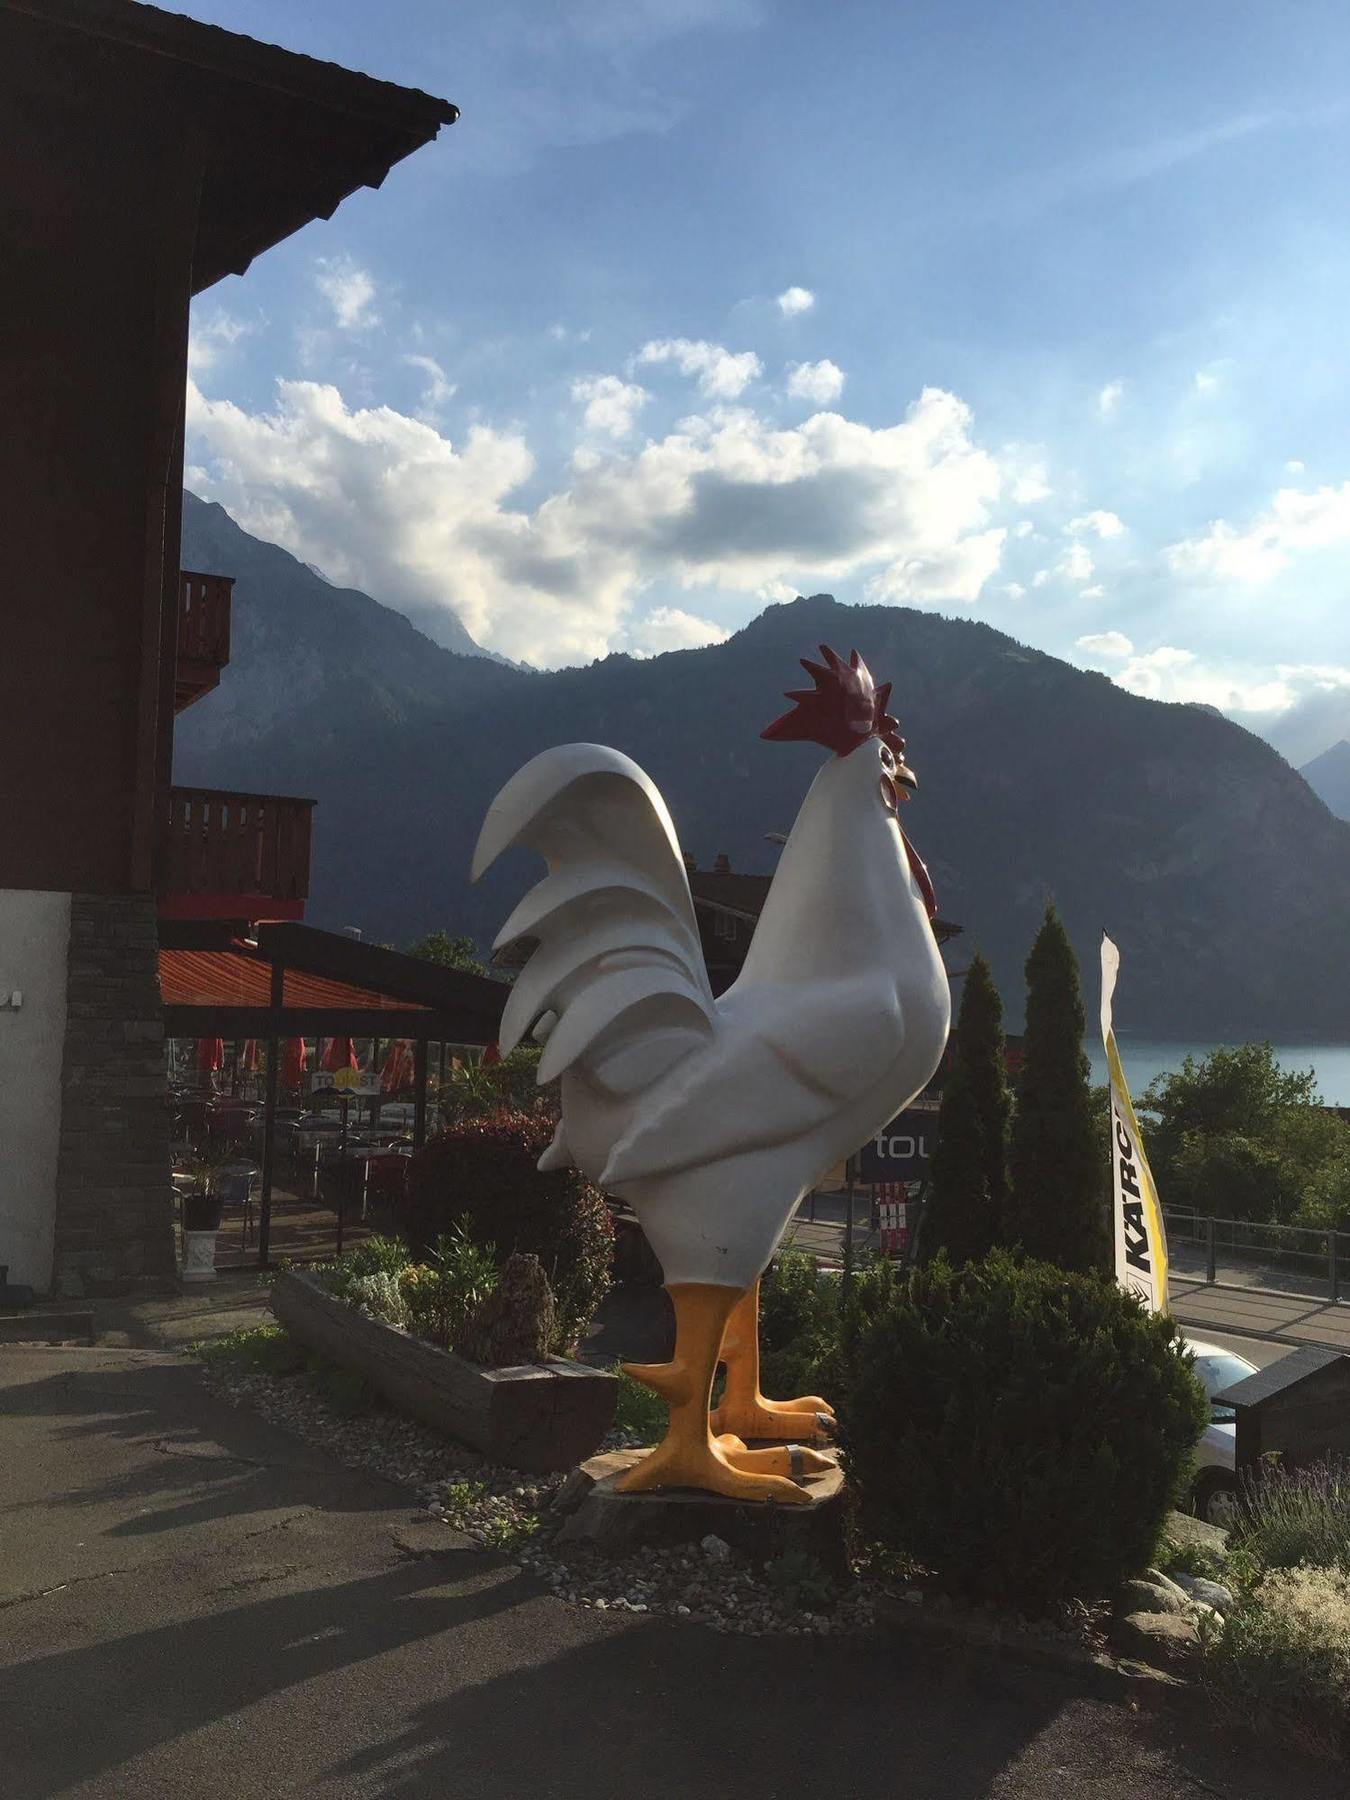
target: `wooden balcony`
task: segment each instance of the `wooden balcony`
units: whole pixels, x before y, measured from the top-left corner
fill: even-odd
[[[175,677],[175,714],[179,712],[218,685],[221,671],[230,658],[231,596],[234,578],[181,570],[179,578],[178,626]]]
[[[249,921],[302,919],[309,890],[312,800],[207,789],[173,787],[160,833],[159,913],[162,917],[196,919],[220,918]]]

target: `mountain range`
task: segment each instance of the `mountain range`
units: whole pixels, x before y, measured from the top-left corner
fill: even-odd
[[[1301,772],[1313,790],[1336,816],[1344,820],[1350,820],[1350,740],[1343,739],[1304,766]]]
[[[539,672],[434,645],[399,614],[354,590],[339,590],[285,552],[244,534],[221,508],[186,497],[181,566],[236,576],[232,659],[219,688],[177,721],[176,780],[317,798],[310,921],[401,944],[439,926],[488,944],[530,874],[526,853],[512,853],[475,889],[466,876],[481,817],[499,786],[537,750],[571,740],[610,743],[638,760],[665,795],[685,849],[705,867],[721,852],[737,871],[771,873],[777,853],[765,834],[789,830],[821,751],[759,739],[820,642],[862,653],[878,680],[888,679],[921,791],[905,810],[905,827],[930,868],[942,914],[966,928],[947,959],[956,968],[977,944],[990,957],[1013,1029],[1021,1020],[1022,966],[1047,898],[1054,897],[1083,961],[1085,998],[1094,1005],[1099,932],[1109,928],[1124,959],[1116,1022],[1126,1032],[1167,1038],[1350,1037],[1350,828],[1264,740],[1205,708],[1144,700],[981,623],[893,606],[842,606],[825,594],[773,606],[724,643],[640,660],[616,654],[588,667]]]

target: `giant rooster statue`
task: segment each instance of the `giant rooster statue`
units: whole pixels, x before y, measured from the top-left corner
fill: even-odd
[[[900,803],[916,786],[887,699],[855,651],[848,664],[822,645],[823,665],[803,661],[813,687],[787,695],[795,707],[763,732],[765,739],[814,741],[834,753],[815,777],[783,852],[739,979],[718,999],[711,995],[680,844],[660,792],[637,764],[611,748],[579,743],[544,751],[519,770],[490,805],[472,863],[475,880],[511,845],[541,852],[549,871],[508,918],[497,945],[528,935],[539,940],[504,1009],[500,1039],[504,1055],[529,1032],[543,1046],[538,1081],[561,1077],[561,1123],[540,1167],[573,1166],[632,1205],[661,1264],[677,1321],[673,1361],[628,1370],[670,1403],[665,1440],[622,1479],[621,1488],[691,1487],[749,1500],[806,1501],[792,1476],[825,1463],[798,1443],[819,1434],[829,1409],[817,1396],[775,1403],[758,1393],[758,1282],[802,1196],[895,1115],[934,1075],[951,1022],[948,982],[932,930],[933,890],[898,821]],[[726,1366],[725,1398],[710,1421],[711,1389],[719,1360]],[[745,1438],[774,1440],[768,1448],[746,1449]]]

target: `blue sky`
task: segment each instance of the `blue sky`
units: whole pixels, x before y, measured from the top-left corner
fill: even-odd
[[[1301,763],[1350,731],[1348,218],[1350,13],[1333,4],[1134,3],[1120,8],[799,0],[459,0],[461,4],[195,0],[193,16],[450,98],[463,116],[431,147],[195,304],[188,481],[257,532],[440,632],[449,607],[486,646],[546,666],[714,641],[778,598],[814,590],[977,617],[1149,695],[1219,704]]]

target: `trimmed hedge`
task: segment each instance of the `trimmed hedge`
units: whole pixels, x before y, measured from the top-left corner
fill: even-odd
[[[553,1295],[555,1312],[551,1351],[562,1355],[573,1348],[589,1324],[611,1283],[613,1224],[602,1194],[576,1170],[539,1171],[536,1164],[553,1137],[549,1122],[508,1108],[486,1116],[462,1120],[432,1138],[411,1160],[406,1201],[398,1218],[414,1254],[424,1257],[440,1236],[462,1221],[473,1241],[493,1250],[500,1265],[513,1255],[537,1256]]]
[[[996,1252],[955,1272],[944,1258],[897,1284],[851,1346],[840,1429],[865,1535],[933,1570],[944,1585],[973,1598],[1044,1613],[1068,1597],[1096,1598],[1148,1565],[1169,1508],[1188,1483],[1193,1448],[1207,1417],[1207,1406],[1173,1321],[1147,1312],[1116,1284]]]

